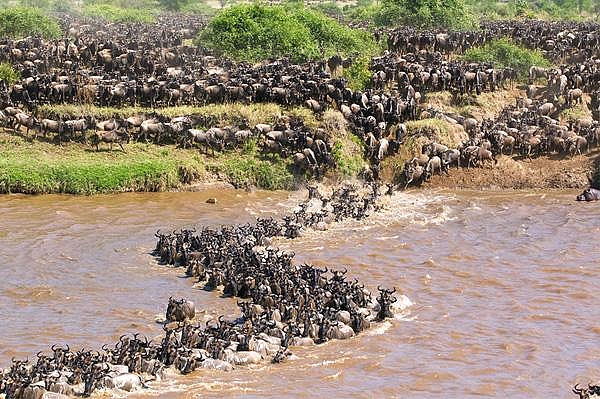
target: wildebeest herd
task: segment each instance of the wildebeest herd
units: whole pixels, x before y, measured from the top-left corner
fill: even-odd
[[[162,264],[185,268],[186,275],[197,280],[207,290],[221,290],[224,297],[237,297],[242,316],[232,320],[222,316],[211,322],[201,323],[194,320],[195,306],[190,300],[169,298],[163,335],[152,340],[137,334],[122,336],[114,346],[104,345],[100,351],[85,350],[75,351],[66,346],[52,346],[50,355],[40,351],[34,360],[13,360],[11,367],[0,369],[0,391],[8,398],[59,398],[76,395],[88,396],[98,388],[117,388],[128,391],[145,387],[147,382],[160,377],[166,368],[172,368],[184,374],[203,368],[231,371],[236,365],[247,365],[268,359],[276,364],[291,356],[289,347],[319,344],[331,339],[347,339],[363,331],[373,323],[392,317],[400,305],[394,295],[396,289],[379,288],[375,297],[358,280],[346,278],[347,269],[317,268],[308,264],[297,265],[292,262],[295,253],[270,246],[269,242],[276,237],[296,238],[303,229],[349,218],[362,219],[378,208],[379,184],[363,187],[344,185],[334,190],[330,196],[323,195],[314,187],[309,188],[309,198],[292,213],[280,219],[258,219],[254,224],[183,230],[171,233],[156,233],[157,242],[154,254]]]
[[[195,145],[212,152],[236,147],[248,140],[259,140],[265,151],[293,157],[297,169],[319,175],[335,165],[328,136],[308,129],[298,121],[286,121],[249,126],[242,120],[238,126],[217,126],[217,122],[201,115],[182,115],[172,118],[149,114],[98,121],[91,115],[73,115],[69,120],[37,113],[39,105],[60,103],[93,104],[100,106],[142,105],[148,107],[188,104],[194,105],[233,102],[251,103],[272,102],[287,106],[305,106],[319,115],[328,108],[338,110],[344,115],[352,131],[362,139],[376,179],[381,160],[401,147],[408,133],[404,121],[434,117],[462,125],[471,137],[462,146],[447,153],[427,153],[433,160],[420,156],[406,164],[403,184],[424,181],[432,173],[446,170],[451,163],[468,166],[477,165],[504,152],[528,157],[544,153],[578,154],[597,144],[597,121],[600,115],[597,24],[557,22],[484,22],[480,32],[458,32],[416,31],[410,28],[399,28],[387,32],[388,52],[373,59],[371,88],[363,91],[351,90],[339,71],[353,62],[336,55],[325,61],[295,64],[284,58],[255,65],[216,57],[207,49],[191,44],[191,40],[206,23],[202,17],[163,15],[155,25],[133,24],[106,24],[64,16],[61,22],[67,35],[62,39],[49,41],[36,38],[3,41],[0,47],[0,61],[10,61],[22,74],[22,80],[11,86],[0,85],[1,122],[15,129],[35,130],[44,136],[52,134],[57,141],[88,140],[98,148],[101,143],[122,145],[132,140],[152,141],[158,144],[177,143],[184,147]],[[528,48],[539,48],[558,66],[552,68],[530,67],[528,97],[506,110],[494,121],[478,120],[425,107],[421,103],[430,93],[446,90],[458,95],[473,95],[513,86],[518,75],[512,68],[497,68],[488,63],[465,63],[449,56],[505,35]],[[558,123],[558,115],[562,110],[582,102],[586,92],[592,99],[587,105],[595,119]],[[544,82],[545,88],[532,85]]]
[[[365,154],[373,164],[371,177],[375,180],[382,160],[397,151],[411,133],[403,122],[431,117],[462,126],[470,138],[458,148],[451,148],[431,140],[404,167],[400,187],[421,183],[436,173],[447,173],[449,167],[495,165],[500,154],[530,157],[550,152],[574,156],[598,145],[600,110],[599,40],[597,23],[491,22],[482,24],[482,32],[419,32],[403,27],[387,32],[388,51],[371,62],[371,88],[363,91],[352,90],[339,72],[353,61],[335,56],[326,61],[295,64],[284,58],[254,65],[223,59],[189,42],[207,22],[201,17],[164,15],[154,24],[109,24],[61,17],[66,36],[58,41],[33,38],[0,41],[0,61],[8,61],[20,71],[22,80],[10,86],[0,81],[0,124],[29,135],[29,130],[60,142],[71,140],[91,141],[98,149],[101,143],[123,145],[132,140],[197,147],[213,152],[234,148],[249,140],[260,140],[263,150],[292,157],[297,168],[319,175],[328,167],[335,167],[329,136],[322,129],[309,129],[301,121],[287,115],[272,123],[250,125],[241,119],[237,126],[221,126],[202,115],[181,115],[171,119],[153,113],[97,121],[94,115],[74,115],[65,119],[39,113],[41,104],[93,104],[99,106],[134,106],[157,107],[235,102],[247,103],[272,102],[287,106],[305,106],[320,116],[326,109],[338,110],[365,145]],[[125,335],[113,346],[106,346],[100,351],[73,351],[68,347],[52,346],[52,354],[39,353],[36,360],[14,360],[10,367],[0,371],[0,391],[10,398],[61,397],[49,395],[88,395],[97,388],[135,389],[170,366],[185,374],[202,367],[226,369],[268,358],[277,363],[289,356],[288,346],[326,342],[330,338],[347,338],[364,330],[372,322],[393,316],[394,290],[380,288],[374,297],[357,281],[346,280],[346,271],[292,264],[293,254],[268,246],[272,236],[297,237],[304,227],[320,228],[330,221],[349,217],[362,219],[375,207],[379,189],[375,183],[367,194],[345,187],[326,198],[312,189],[310,200],[319,204],[317,211],[311,211],[309,201],[281,220],[259,219],[255,224],[157,234],[156,256],[162,263],[185,268],[186,275],[197,280],[208,290],[222,289],[223,295],[238,298],[242,316],[234,321],[222,317],[208,325],[193,324],[195,305],[184,299],[169,299],[164,335],[152,341],[137,335]],[[457,96],[470,96],[514,86],[517,71],[488,64],[459,62],[450,55],[506,35],[529,48],[541,48],[558,67],[531,67],[527,95],[501,112],[495,120],[479,120],[422,106],[427,94],[445,90]],[[587,95],[593,118],[559,122],[560,111],[583,102]],[[576,389],[580,396],[591,389]]]

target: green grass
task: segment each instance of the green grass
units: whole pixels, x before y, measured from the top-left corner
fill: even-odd
[[[57,144],[37,139],[30,141],[13,131],[0,129],[0,193],[19,192],[33,194],[56,193],[87,194],[134,191],[165,191],[201,180],[218,180],[228,182],[239,188],[254,186],[263,189],[294,189],[306,176],[295,175],[291,158],[284,159],[274,154],[263,154],[257,141],[249,141],[240,148],[208,156],[197,149],[182,149],[172,145],[157,146],[153,144],[137,143],[124,144],[125,153],[116,144],[110,152],[105,144],[101,144],[101,150],[97,151],[88,144],[76,143]],[[273,123],[284,114],[301,120],[312,129],[323,128],[334,144],[333,154],[338,162],[338,170],[331,171],[331,175],[356,176],[365,165],[360,140],[352,134],[346,133],[344,119],[338,111],[327,111],[320,122],[307,108],[284,109],[276,104],[223,104],[201,107],[175,107],[159,109],[131,108],[103,108],[92,106],[61,105],[40,107],[37,118],[48,117],[74,118],[91,114],[98,118],[125,117],[141,113],[154,113],[167,116],[202,115],[212,125],[235,125],[245,118],[252,126],[258,123]]]
[[[140,191],[163,191],[177,187],[189,175],[201,175],[204,169],[204,162],[195,152],[135,143],[125,145],[126,152],[122,152],[117,145],[111,152],[101,144],[101,149],[97,152],[89,145],[69,143],[61,146],[41,141],[30,142],[19,136],[0,132],[0,193],[20,192],[32,194],[53,193],[88,194],[111,192]]]
[[[589,110],[584,101],[582,104],[577,104],[572,107],[567,108],[560,112],[559,119],[565,122],[578,120],[583,119],[593,119],[591,111]]]
[[[358,143],[349,138],[347,140],[339,139],[333,143],[332,154],[336,161],[339,174],[344,177],[356,177],[367,165],[367,163],[362,155],[362,145],[360,145],[360,139],[358,139]],[[355,137],[357,136],[351,135],[351,136]]]
[[[0,131],[0,193],[16,193],[38,194],[53,193],[86,194],[137,191],[166,191],[194,181],[219,179],[230,183],[239,188],[253,186],[270,190],[294,188],[295,179],[290,159],[283,159],[276,155],[263,155],[255,142],[251,142],[237,150],[218,153],[213,157],[204,155],[197,149],[180,149],[172,145],[166,146],[138,143],[124,144],[125,153],[116,145],[111,152],[104,144],[98,152],[88,144],[68,143],[61,146],[41,141],[27,141],[23,137]]]
[[[226,180],[238,188],[245,188],[253,186],[270,190],[279,190],[277,189],[289,190],[294,188],[295,177],[292,171],[291,159],[283,159],[277,155],[261,155],[258,148],[254,143],[249,143],[241,150],[219,154],[214,160],[207,161],[207,170],[218,175],[226,175]]]

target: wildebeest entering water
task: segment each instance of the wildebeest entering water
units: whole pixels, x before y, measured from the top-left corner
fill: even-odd
[[[182,322],[186,320],[192,320],[195,316],[195,307],[193,302],[182,298],[178,300],[174,299],[170,296],[166,314],[166,321],[173,321]]]
[[[76,352],[67,347],[53,346],[53,357],[39,352],[37,364],[15,359],[9,368],[0,371],[0,393],[9,398],[41,397],[55,393],[89,397],[96,389],[115,388],[128,391],[144,388],[147,376],[162,376],[164,368],[172,368],[185,375],[201,367],[229,371],[235,367],[270,360],[275,363],[285,361],[291,354],[288,347],[295,345],[311,345],[333,339],[347,339],[368,328],[371,324],[393,315],[397,301],[392,295],[396,290],[379,289],[380,294],[377,299],[356,280],[346,279],[347,270],[332,268],[318,269],[306,264],[293,264],[294,252],[261,245],[269,237],[279,236],[296,237],[297,230],[329,220],[349,218],[362,219],[378,206],[379,187],[374,185],[361,188],[347,186],[334,190],[330,197],[313,192],[310,201],[321,201],[321,208],[311,212],[307,202],[300,204],[299,209],[281,221],[271,219],[259,219],[253,224],[223,226],[218,229],[184,230],[167,234],[156,233],[158,239],[155,254],[164,263],[186,268],[193,263],[197,273],[189,274],[213,289],[224,286],[228,296],[238,296],[241,316],[233,321],[222,316],[204,324],[188,322],[196,315],[193,303],[187,300],[170,298],[167,313],[167,323],[163,326],[164,334],[153,341],[136,334],[122,336],[114,346],[104,345],[101,351],[81,350]]]

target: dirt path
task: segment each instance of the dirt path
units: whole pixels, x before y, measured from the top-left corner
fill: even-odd
[[[429,182],[425,183],[424,187],[442,187],[456,189],[551,189],[584,188],[589,185],[588,176],[595,170],[595,166],[600,160],[600,148],[582,155],[573,157],[541,156],[531,160],[512,158],[505,156],[500,157],[494,168],[487,166],[483,168],[452,168],[447,176],[434,176]]]

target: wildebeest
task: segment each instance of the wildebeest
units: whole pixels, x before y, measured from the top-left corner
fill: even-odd
[[[576,198],[577,201],[593,201],[600,200],[600,190],[591,187],[586,189],[579,195]]]
[[[99,151],[99,143],[101,142],[108,143],[111,151],[113,143],[117,143],[120,147],[123,152],[126,152],[122,144],[124,142],[129,143],[130,136],[127,132],[119,129],[114,130],[106,131],[98,131],[93,134],[91,138],[92,144],[96,146],[96,150]]]
[[[171,297],[170,296],[166,314],[166,320],[169,321],[183,322],[187,319],[190,320],[195,317],[195,307],[193,302],[184,298],[177,300]]]
[[[425,172],[425,168],[419,164],[415,159],[411,162],[406,162],[403,171],[403,175],[405,186],[404,185],[405,190],[412,182],[416,185],[420,185],[425,179],[426,174]]]

